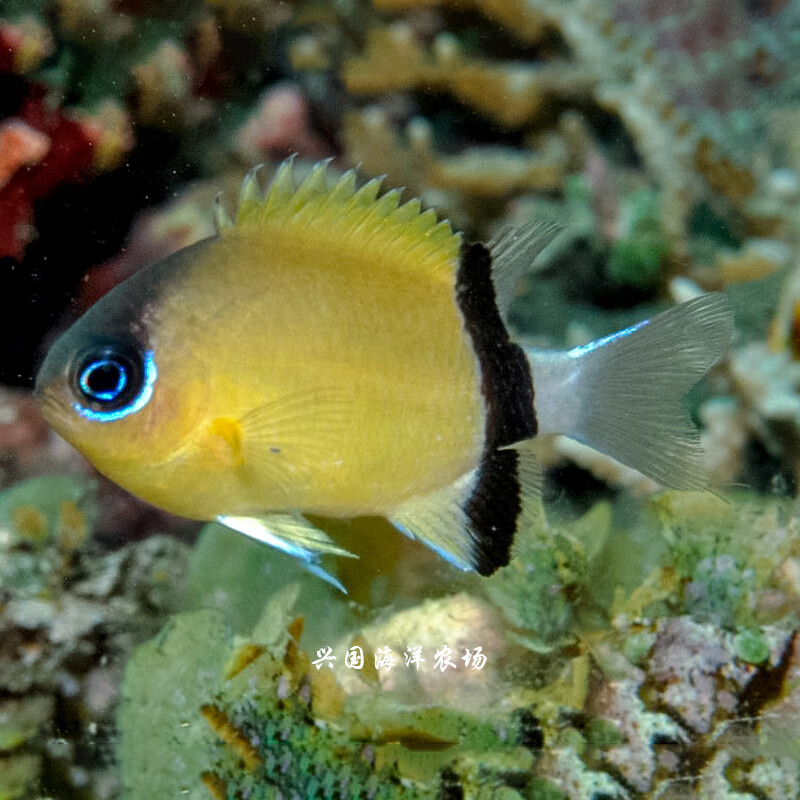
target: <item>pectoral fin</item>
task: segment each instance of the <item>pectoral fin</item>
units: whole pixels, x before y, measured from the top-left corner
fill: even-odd
[[[284,472],[287,465],[294,471],[301,474],[308,469],[312,462],[335,457],[353,421],[348,413],[351,403],[348,391],[330,388],[297,392],[266,403],[251,410],[239,420],[242,457],[245,464],[257,462],[261,466],[275,464],[278,471]]]
[[[274,513],[260,517],[251,517],[227,515],[220,515],[217,519],[220,524],[256,540],[274,547],[299,559],[307,570],[331,584],[346,594],[346,590],[341,583],[322,568],[319,556],[326,554],[355,558],[356,556],[338,545],[323,531],[315,527],[302,516],[285,513]]]

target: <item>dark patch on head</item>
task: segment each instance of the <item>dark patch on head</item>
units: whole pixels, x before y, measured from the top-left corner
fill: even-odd
[[[532,438],[538,432],[533,402],[534,398],[533,382],[527,359],[521,348],[511,342],[498,310],[491,275],[491,254],[483,244],[466,244],[462,247],[456,287],[456,298],[481,368],[482,388],[486,410],[486,438],[476,486],[465,507],[475,538],[473,565],[480,574],[489,575],[509,562],[512,544],[522,506],[518,468],[519,455],[514,451],[498,449]]]

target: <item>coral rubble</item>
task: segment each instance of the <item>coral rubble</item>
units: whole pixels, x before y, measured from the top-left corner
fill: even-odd
[[[800,587],[797,577],[800,531],[790,508],[743,497],[733,510],[702,494],[670,493],[654,498],[630,532],[617,528],[606,503],[579,520],[554,525],[485,586],[488,597],[463,592],[411,605],[346,633],[312,656],[300,647],[303,619],[293,617],[300,587],[290,584],[272,594],[262,614],[245,636],[234,636],[223,612],[211,609],[176,616],[158,638],[138,650],[128,668],[123,691],[121,759],[127,798],[185,792],[191,797],[462,798],[582,798],[747,797],[792,798],[800,789],[800,729],[797,724]],[[433,651],[447,641],[454,654],[479,648],[487,659],[477,670],[459,657],[447,668],[436,664]],[[402,659],[418,646],[419,660]],[[195,680],[185,682],[187,663]]]
[[[0,797],[14,800],[37,796],[72,797],[77,790],[97,799],[115,796],[118,783],[114,751],[116,732],[115,715],[123,666],[132,649],[155,632],[174,605],[186,559],[185,546],[161,536],[103,555],[92,546],[91,537],[97,513],[96,487],[89,480],[65,477],[42,477],[23,482],[0,495]]]

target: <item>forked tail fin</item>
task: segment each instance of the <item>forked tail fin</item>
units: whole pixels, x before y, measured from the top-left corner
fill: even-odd
[[[556,353],[526,349],[533,375],[539,433],[561,433],[590,446],[634,468],[668,488],[701,489],[707,486],[699,435],[684,407],[683,396],[726,351],[733,333],[733,318],[724,295],[717,293],[703,295],[617,333],[566,352]]]

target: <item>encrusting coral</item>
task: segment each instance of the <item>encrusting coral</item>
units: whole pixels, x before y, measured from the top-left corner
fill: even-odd
[[[13,800],[42,796],[74,797],[76,790],[97,799],[113,796],[118,784],[114,763],[115,715],[122,669],[128,653],[157,630],[174,605],[186,559],[186,547],[159,536],[112,553],[99,554],[90,540],[98,512],[95,482],[69,477],[39,477],[18,484],[0,495],[0,799]]]
[[[598,796],[647,799],[683,797],[794,798],[800,789],[800,729],[797,723],[800,616],[800,529],[790,507],[742,497],[732,510],[712,495],[669,493],[654,498],[631,530],[618,528],[606,503],[576,521],[554,524],[485,585],[489,597],[480,597],[481,587],[409,605],[337,638],[314,659],[301,650],[302,618],[293,618],[299,587],[291,584],[274,593],[246,636],[233,636],[223,613],[213,609],[177,615],[157,639],[137,651],[128,669],[123,692],[121,760],[126,797],[161,796],[179,791],[196,798],[494,798],[584,800]],[[453,646],[451,668],[437,668],[432,650],[446,642]],[[486,659],[477,670],[457,654],[474,654],[477,645]],[[404,662],[416,645],[422,660]],[[197,680],[185,682],[187,663]]]
[[[251,798],[386,798],[437,798],[448,784],[453,789],[471,784],[470,771],[480,767],[480,779],[496,787],[528,782],[532,754],[522,745],[524,725],[519,717],[506,713],[502,724],[444,707],[405,707],[386,692],[348,699],[329,671],[320,671],[297,646],[303,620],[286,623],[294,593],[291,587],[270,602],[249,638],[233,642],[219,613],[204,610],[175,618],[160,638],[136,653],[126,676],[121,722],[123,782],[127,797],[162,796],[179,790],[191,797],[225,798],[238,793]],[[181,690],[186,659],[198,668],[198,681]],[[162,739],[175,757],[153,763]],[[143,733],[154,730],[157,743]],[[508,791],[508,799],[521,795]]]

